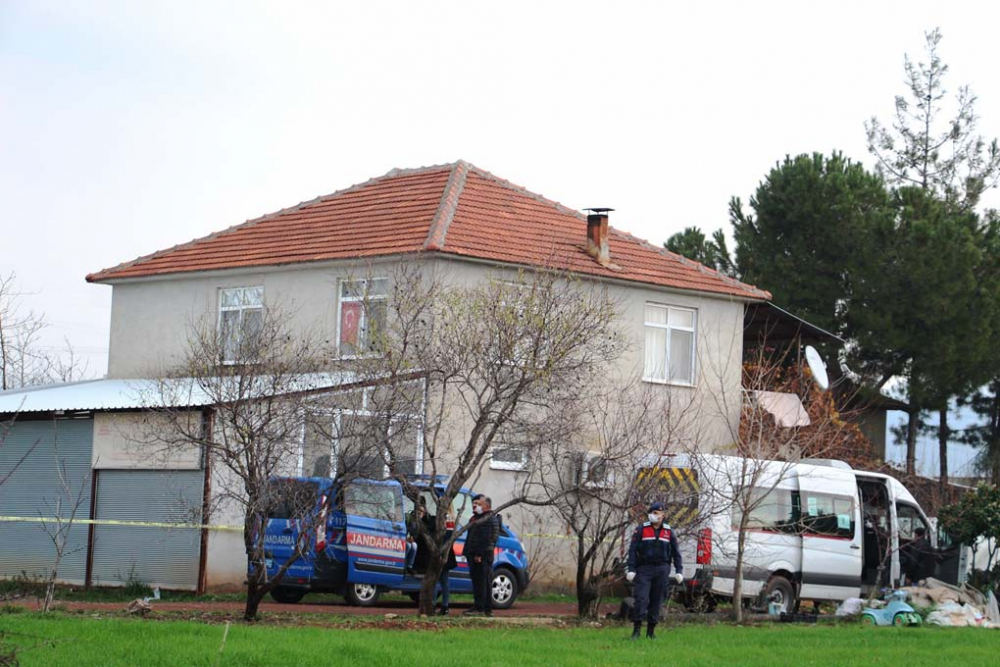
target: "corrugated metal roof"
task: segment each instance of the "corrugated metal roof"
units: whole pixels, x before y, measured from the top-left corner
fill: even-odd
[[[239,380],[240,375],[228,378],[182,378],[158,381],[149,379],[103,379],[17,389],[0,392],[0,414],[66,411],[109,411],[139,409],[153,407],[198,407],[211,405],[217,402],[213,397],[225,394],[222,383]],[[344,372],[303,375],[293,380],[282,382],[280,391],[273,391],[275,383],[264,377],[259,378],[257,390],[261,395],[318,391],[355,383],[359,380],[356,374]],[[233,397],[241,395],[234,390]],[[244,390],[242,397],[249,395]],[[209,392],[206,387],[215,388]]]

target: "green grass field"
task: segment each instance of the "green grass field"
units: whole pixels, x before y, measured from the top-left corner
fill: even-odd
[[[472,627],[436,623],[417,630],[406,627],[346,629],[342,628],[232,624],[223,652],[219,653],[225,626],[200,622],[101,618],[68,614],[0,613],[0,629],[5,644],[23,648],[17,657],[23,666],[78,666],[137,665],[150,666],[229,665],[277,667],[283,665],[639,665],[872,665],[996,665],[1000,632],[979,629],[909,628],[864,628],[857,625],[819,626],[766,625],[750,627],[688,625],[667,629],[657,641],[626,642],[626,627],[513,627],[501,624]]]

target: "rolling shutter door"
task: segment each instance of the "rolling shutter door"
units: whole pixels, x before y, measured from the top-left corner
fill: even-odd
[[[57,510],[57,502],[61,501],[60,515],[68,519],[81,492],[80,504],[75,516],[76,520],[89,520],[91,487],[90,471],[93,434],[93,419],[15,421],[0,447],[0,480],[6,479],[0,486],[0,515],[29,518],[52,517]],[[55,557],[55,549],[41,522],[0,522],[0,576],[48,577]],[[88,526],[85,522],[72,525],[64,555],[58,573],[58,580],[66,583],[84,584],[86,569]],[[67,499],[59,478],[57,459],[63,463],[72,500]]]
[[[95,531],[92,578],[95,585],[118,585],[134,581],[170,589],[197,589],[201,531],[194,528],[168,528],[152,526],[118,526],[97,524]],[[101,470],[98,477],[96,516],[99,521],[122,521],[152,523],[200,524],[203,493],[203,471],[165,471]]]

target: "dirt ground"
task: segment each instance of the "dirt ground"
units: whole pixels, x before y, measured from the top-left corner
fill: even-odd
[[[374,607],[353,607],[342,601],[334,601],[315,604],[307,602],[293,604],[281,604],[273,602],[261,603],[260,612],[267,614],[317,614],[383,616],[387,614],[396,614],[400,616],[417,616],[417,604],[409,601],[385,601]],[[203,613],[240,613],[243,609],[243,603],[234,601],[215,601],[161,602],[153,601],[153,610],[158,612]],[[518,601],[511,609],[494,611],[496,617],[576,616],[575,604]],[[56,602],[57,606],[68,611],[87,612],[121,612],[127,605],[123,602]],[[33,609],[38,609],[38,602],[29,598],[6,603]],[[470,607],[470,603],[457,603],[450,608],[452,617],[461,617],[463,611]],[[601,618],[607,613],[617,611],[617,605],[605,605],[601,610]]]

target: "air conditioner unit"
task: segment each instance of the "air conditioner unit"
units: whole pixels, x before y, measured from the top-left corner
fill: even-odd
[[[590,488],[607,488],[611,486],[613,482],[613,475],[604,456],[600,453],[590,452],[586,452],[581,455],[579,459],[579,465],[578,484],[583,487]]]

